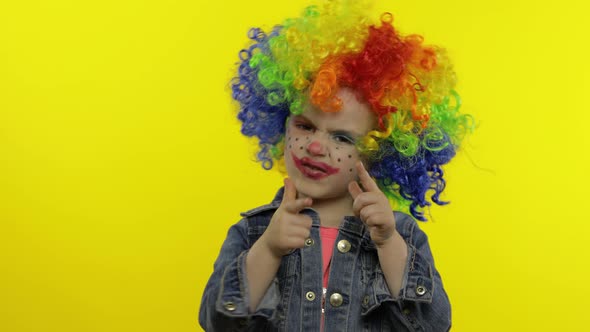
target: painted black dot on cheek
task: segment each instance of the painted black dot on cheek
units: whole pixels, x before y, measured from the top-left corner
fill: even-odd
[[[342,159],[338,158],[338,162],[342,161],[340,160]]]
[[[352,172],[353,169],[351,168],[350,167],[349,172]]]
[[[348,155],[349,160],[351,157],[351,155]]]
[[[298,141],[298,138],[294,139],[297,141]]]
[[[303,148],[303,146],[301,146],[300,149],[301,151]]]
[[[292,149],[292,147],[293,146],[289,145],[289,149]]]
[[[329,157],[331,157],[331,154],[329,152]]]

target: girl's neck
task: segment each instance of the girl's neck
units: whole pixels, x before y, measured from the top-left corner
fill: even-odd
[[[349,215],[353,215],[352,205],[353,203],[352,197],[348,196],[347,197],[336,199],[326,199],[322,200],[314,199],[312,207],[319,215],[321,226],[330,227],[339,227],[341,222],[345,216]]]

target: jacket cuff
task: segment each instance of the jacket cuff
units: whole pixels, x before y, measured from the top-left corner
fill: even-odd
[[[244,251],[238,256],[236,260],[227,266],[222,276],[219,296],[216,302],[216,310],[230,317],[243,318],[248,318],[252,316],[257,316],[269,319],[274,315],[279,302],[279,290],[277,277],[275,277],[264,295],[254,313],[249,313],[249,289],[246,274],[246,259],[248,251]]]
[[[435,283],[434,281],[432,263],[424,258],[413,245],[409,244],[408,247],[408,259],[401,289],[400,290],[399,299],[407,300],[411,301],[428,303],[432,303]]]
[[[431,303],[433,294],[434,284],[434,279],[432,273],[432,265],[425,259],[421,256],[413,245],[408,244],[408,257],[406,261],[401,288],[399,294],[395,297],[391,294],[382,270],[378,267],[373,280],[368,285],[366,294],[362,301],[362,309],[361,313],[363,316],[368,314],[384,302],[390,302],[403,300],[419,302]]]

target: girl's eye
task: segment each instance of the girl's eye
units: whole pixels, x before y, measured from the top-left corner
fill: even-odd
[[[305,131],[309,131],[313,129],[310,125],[302,123],[299,123],[294,126],[297,128]]]
[[[342,143],[350,144],[354,144],[354,139],[348,136],[344,135],[335,135],[334,138],[337,142]]]

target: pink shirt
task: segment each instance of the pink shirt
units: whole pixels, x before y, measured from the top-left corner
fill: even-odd
[[[327,288],[330,267],[330,263],[333,251],[335,241],[338,235],[338,228],[326,227],[320,226],[320,236],[322,248],[323,275],[323,287]]]
[[[324,320],[323,316],[324,314],[325,296],[327,289],[328,280],[330,268],[330,264],[334,246],[335,241],[338,235],[339,228],[326,227],[320,226],[320,235],[322,250],[323,274],[323,283],[322,306],[322,315],[320,331],[324,331]]]

